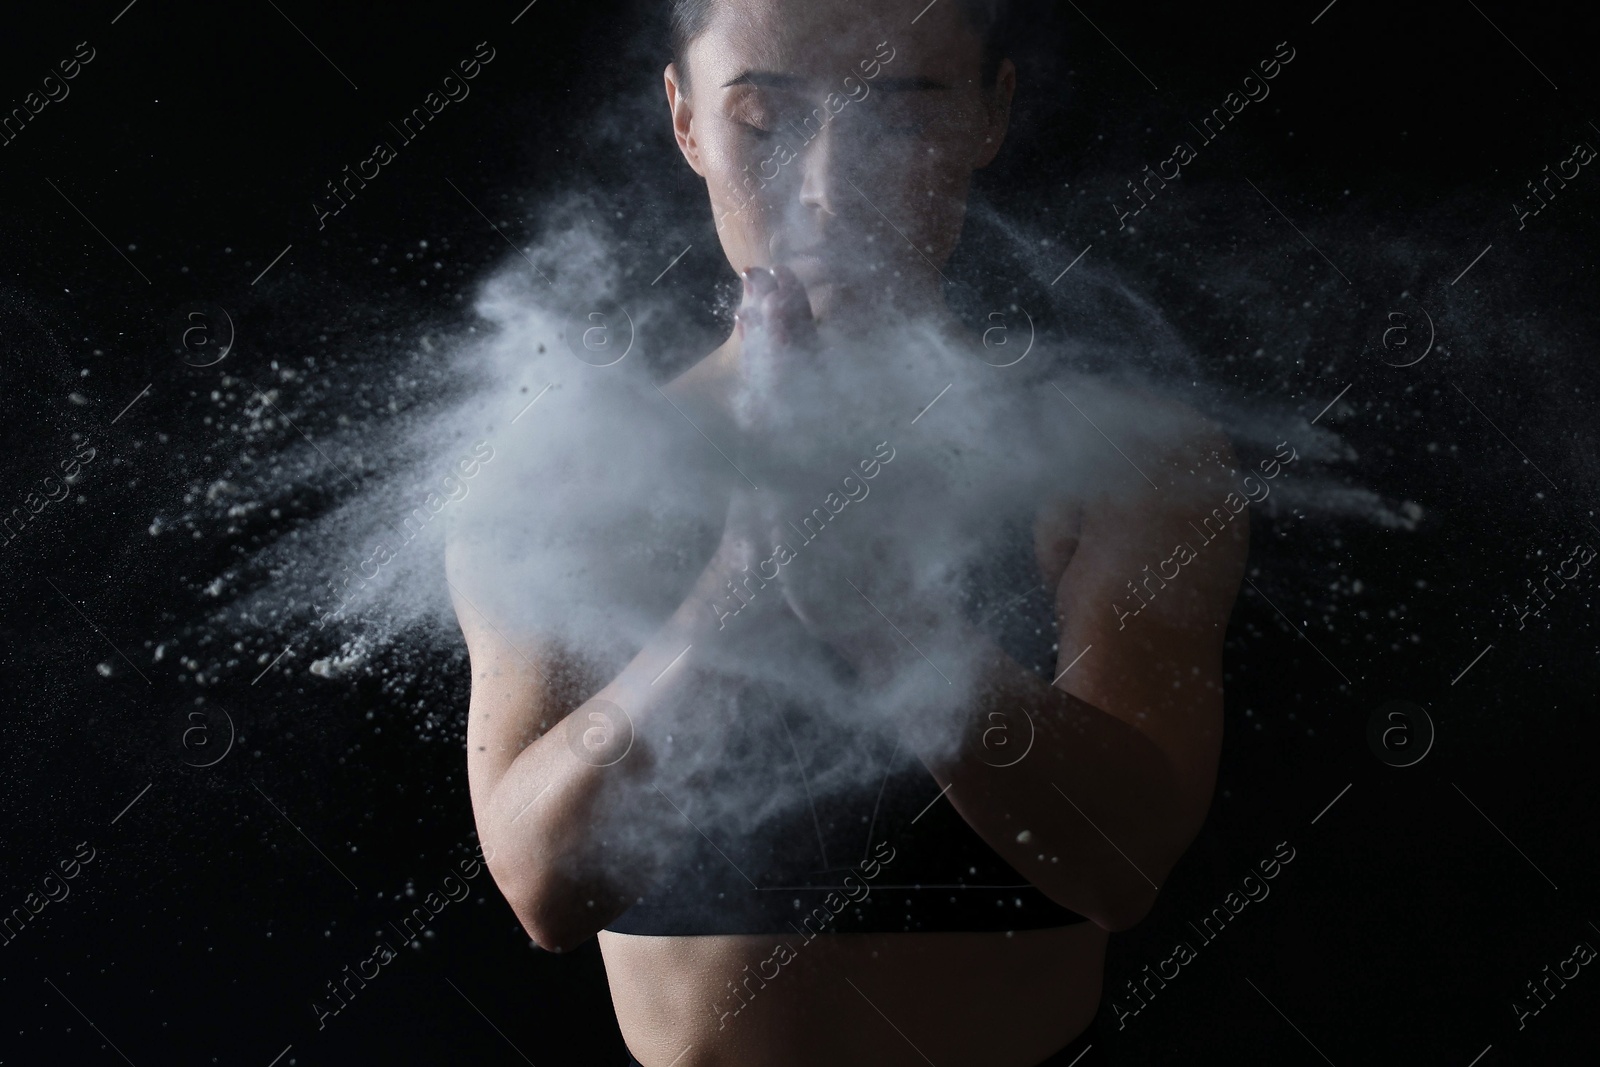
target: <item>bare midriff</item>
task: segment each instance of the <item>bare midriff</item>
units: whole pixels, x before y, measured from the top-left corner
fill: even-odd
[[[977,932],[820,935],[808,942],[799,934],[729,935],[654,937],[601,931],[599,938],[621,1034],[643,1067],[927,1067],[1033,1067],[1087,1028],[1099,1005],[1107,932],[1090,922],[1064,927],[999,933]]]

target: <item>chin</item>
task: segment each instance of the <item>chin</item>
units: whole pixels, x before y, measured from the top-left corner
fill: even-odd
[[[829,280],[811,280],[802,276],[801,280],[806,289],[806,293],[814,318],[820,321],[828,320],[837,307],[837,289],[835,283]]]

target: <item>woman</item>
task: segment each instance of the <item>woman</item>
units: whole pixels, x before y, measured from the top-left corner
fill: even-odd
[[[1040,497],[1017,547],[1024,575],[1016,601],[1035,595],[1020,643],[888,579],[857,590],[865,604],[823,592],[808,559],[773,561],[782,501],[743,486],[728,495],[721,539],[694,585],[620,673],[596,678],[580,650],[553,639],[508,641],[509,623],[479,613],[468,590],[493,582],[452,549],[450,573],[473,668],[468,770],[477,825],[496,881],[535,943],[557,952],[598,934],[623,1037],[643,1067],[938,1064],[942,1067],[1025,1067],[1047,1061],[1087,1027],[1097,1011],[1108,934],[1140,921],[1209,807],[1221,734],[1221,648],[1246,553],[1245,523],[1232,524],[1182,566],[1182,579],[1151,585],[1149,566],[1196,537],[1190,518],[1227,494],[1228,442],[1190,410],[1142,396],[1135,399],[1165,429],[1163,451],[1128,458],[1127,479],[1072,503]],[[676,143],[706,184],[724,252],[746,287],[735,330],[722,345],[661,390],[709,441],[769,442],[789,426],[834,338],[868,330],[887,314],[931,324],[942,343],[983,351],[944,305],[941,270],[960,237],[971,174],[994,159],[1004,140],[1017,71],[998,51],[998,5],[947,0],[922,9],[892,0],[680,0],[674,7],[675,53],[664,80]],[[761,860],[658,786],[690,739],[716,744],[758,719],[792,732],[793,715],[699,656],[720,641],[739,640],[744,654],[827,657],[865,708],[933,661],[907,630],[963,657],[962,748],[929,744],[910,707],[878,781],[767,824]],[[991,732],[1003,717],[1019,742],[999,759]],[[889,442],[859,472],[894,461]],[[853,834],[849,865],[838,864],[844,831]],[[1108,446],[1094,463],[1121,464]]]

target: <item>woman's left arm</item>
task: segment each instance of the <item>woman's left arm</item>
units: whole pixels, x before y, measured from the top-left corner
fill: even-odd
[[[1161,884],[1199,830],[1210,803],[1222,735],[1222,645],[1248,549],[1248,510],[1235,484],[1233,455],[1224,436],[1199,426],[1161,467],[1165,484],[1092,500],[1084,507],[1075,548],[1057,586],[1057,612],[1062,637],[1053,685],[1017,663],[987,636],[962,623],[965,645],[978,648],[978,696],[963,710],[968,740],[953,758],[922,752],[924,761],[962,817],[1005,859],[1053,900],[1110,930],[1126,929],[1146,915]],[[1010,762],[1031,737],[1026,757]]]

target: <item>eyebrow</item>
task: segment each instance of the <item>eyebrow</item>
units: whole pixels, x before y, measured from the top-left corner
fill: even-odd
[[[746,70],[724,84],[723,88],[744,84],[762,88],[789,90],[805,88],[811,80],[798,75],[774,72]],[[948,90],[952,86],[926,76],[886,78],[871,81],[874,87],[886,92]]]

